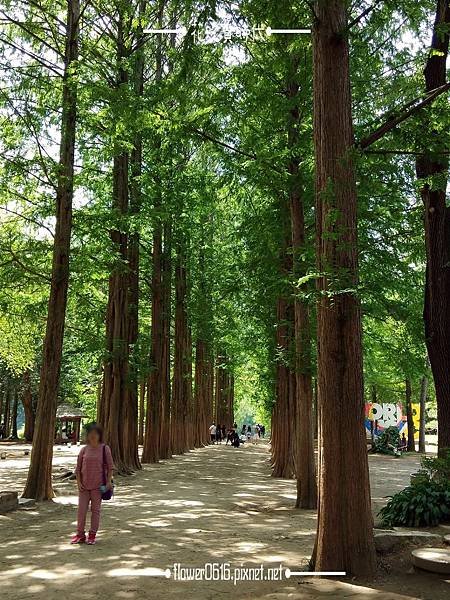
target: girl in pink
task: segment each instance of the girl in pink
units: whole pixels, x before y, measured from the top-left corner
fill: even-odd
[[[76,471],[76,475],[79,493],[77,525],[77,533],[71,540],[72,544],[84,543],[95,544],[96,535],[99,525],[102,496],[101,486],[106,482],[106,488],[110,489],[112,485],[113,463],[110,447],[103,443],[103,430],[98,424],[91,424],[87,430],[86,445],[81,450],[78,456]],[[89,502],[91,506],[91,523],[87,541],[85,531],[85,525]]]

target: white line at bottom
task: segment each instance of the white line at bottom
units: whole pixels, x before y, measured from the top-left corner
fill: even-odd
[[[286,575],[287,578],[294,576],[345,576],[347,572],[339,571],[335,571],[337,572],[331,571],[316,572],[304,571],[306,572],[301,571],[295,572],[297,571],[286,571],[285,575]]]

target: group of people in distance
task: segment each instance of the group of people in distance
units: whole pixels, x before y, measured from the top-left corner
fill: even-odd
[[[258,424],[252,426],[244,424],[239,435],[237,423],[234,423],[232,428],[227,429],[224,425],[217,425],[213,422],[209,429],[211,441],[212,444],[218,444],[222,442],[222,440],[226,440],[226,445],[230,444],[235,447],[239,447],[242,442],[251,441],[255,444],[257,443],[258,439],[265,436],[265,426]]]

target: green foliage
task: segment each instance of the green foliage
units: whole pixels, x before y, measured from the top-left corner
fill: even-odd
[[[400,439],[400,435],[397,427],[393,426],[387,428],[383,431],[381,435],[376,438],[374,444],[373,452],[383,454],[395,456],[400,456],[400,452],[398,450]]]
[[[450,450],[444,458],[424,457],[422,461],[422,469],[412,477],[410,485],[400,492],[391,497],[387,505],[378,512],[384,526],[406,526],[410,527],[433,526],[450,521]]]
[[[445,487],[432,481],[421,481],[416,484],[409,486],[391,498],[388,503],[379,513],[383,525],[391,527],[396,526],[418,527],[423,526],[435,526],[444,521],[448,521],[450,514],[450,486]]]
[[[314,253],[314,175],[311,37],[275,35],[258,40],[249,38],[213,43],[148,36],[140,41],[139,26],[158,26],[155,3],[147,3],[141,16],[138,1],[107,0],[101,3],[85,3],[81,20],[76,165],[71,267],[60,398],[81,405],[94,416],[104,348],[104,329],[110,269],[118,263],[110,238],[111,229],[140,234],[140,334],[132,355],[140,380],[147,377],[151,318],[152,234],[156,223],[171,227],[174,244],[185,242],[189,275],[189,315],[193,337],[207,340],[214,354],[226,353],[235,376],[237,405],[267,424],[274,399],[274,368],[277,360],[290,361],[275,345],[276,299],[282,294],[299,297],[309,305],[314,329],[316,263]],[[60,126],[61,80],[65,2],[45,0],[31,7],[26,0],[3,1],[5,18],[0,31],[0,52],[3,87],[0,96],[0,360],[18,376],[29,367],[38,373],[45,321],[54,219],[54,186],[59,148],[55,133]],[[428,134],[420,113],[384,138],[375,150],[387,150],[385,154],[353,152],[358,181],[360,283],[357,288],[363,311],[365,383],[368,391],[375,387],[378,401],[403,402],[405,377],[411,378],[414,394],[422,375],[428,375],[421,311],[424,274],[423,209],[417,198],[413,155],[390,154],[400,149],[409,152],[424,148],[439,150],[440,135]],[[435,1],[406,0],[400,4],[391,0],[376,5],[350,32],[353,108],[357,140],[365,135],[400,106],[421,95],[425,45]],[[178,25],[211,24],[220,19],[239,26],[308,27],[313,22],[308,2],[246,0],[235,5],[223,2],[166,1],[167,24],[176,18]],[[118,149],[130,149],[138,133],[143,143],[143,170],[137,181],[142,203],[138,214],[121,215],[112,209],[112,160]],[[304,206],[306,238],[301,253],[302,273],[292,278],[280,272],[280,250],[286,242],[285,223],[289,190],[298,185]],[[116,86],[117,14],[119,8],[127,13],[126,57],[120,62],[129,80]],[[447,132],[450,123],[445,97],[430,107],[434,132]],[[138,95],[132,84],[138,48],[146,65],[143,95]],[[298,106],[300,117],[296,144],[289,146],[287,128],[290,112]],[[372,4],[365,0],[349,7],[351,20]],[[285,92],[290,79],[301,84],[295,99]],[[164,78],[155,75],[159,50],[164,54]],[[291,158],[299,158],[299,174],[292,175],[286,166]],[[9,9],[21,18],[6,22]]]

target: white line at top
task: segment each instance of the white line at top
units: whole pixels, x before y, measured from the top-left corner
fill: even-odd
[[[268,35],[279,34],[310,34],[312,29],[274,29],[270,27],[266,27],[268,28],[261,30]],[[144,30],[144,34],[165,34],[186,35],[187,31],[186,27],[182,27],[177,29],[159,28],[153,28]]]
[[[186,30],[185,28],[181,28],[179,29],[148,29],[144,30],[144,33],[149,34],[159,34],[157,33],[164,34],[180,34],[184,35],[186,34]]]

